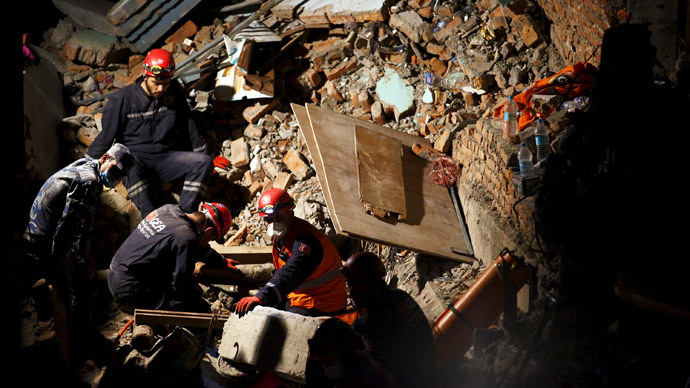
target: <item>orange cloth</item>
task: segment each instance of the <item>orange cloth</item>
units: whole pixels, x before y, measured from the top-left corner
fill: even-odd
[[[555,75],[540,80],[534,83],[530,88],[515,96],[514,99],[521,113],[518,123],[518,131],[523,129],[527,126],[534,120],[541,117],[532,116],[531,103],[531,98],[534,94],[557,95],[564,95],[570,99],[581,95],[594,84],[598,70],[595,66],[589,63],[579,62],[575,64],[568,66]],[[494,118],[503,117],[503,111],[505,104],[504,103],[494,109]],[[556,109],[554,106],[546,116],[550,115]]]

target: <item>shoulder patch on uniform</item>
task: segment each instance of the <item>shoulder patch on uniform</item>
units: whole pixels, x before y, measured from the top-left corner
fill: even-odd
[[[311,252],[311,248],[305,244],[301,244],[298,250],[306,255],[310,253]]]
[[[155,210],[151,212],[146,216],[146,220],[149,221],[152,219],[157,217],[157,210]]]

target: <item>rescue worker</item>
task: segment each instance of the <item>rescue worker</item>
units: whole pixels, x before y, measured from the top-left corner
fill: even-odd
[[[116,143],[97,160],[85,157],[77,160],[56,172],[44,182],[31,206],[28,224],[23,235],[26,259],[22,275],[23,279],[23,287],[29,288],[42,277],[54,287],[66,310],[68,322],[72,331],[83,333],[91,324],[89,298],[95,288],[94,282],[95,266],[88,251],[98,200],[105,187],[113,188],[124,178],[135,163],[134,157],[124,145]]]
[[[338,318],[329,318],[322,323],[315,332],[312,338],[308,339],[309,353],[309,360],[314,361],[323,371],[323,377],[306,374],[306,378],[310,380],[305,383],[307,387],[312,386],[322,388],[392,388],[400,386],[392,374],[369,356],[364,343],[359,335],[349,324]],[[317,377],[321,378],[318,382],[310,381]]]
[[[306,221],[293,215],[294,201],[286,191],[275,187],[264,192],[259,199],[258,206],[259,214],[267,226],[267,231],[273,240],[273,261],[276,271],[267,284],[260,289],[256,295],[243,298],[236,304],[235,311],[242,315],[257,305],[274,307],[306,316],[334,316],[345,312],[347,301],[346,285],[340,270],[342,262],[338,252],[330,240],[322,233]]]
[[[165,204],[147,215],[119,248],[112,259],[108,276],[108,286],[120,310],[133,315],[135,309],[149,309],[182,311],[206,313],[210,312],[209,304],[201,297],[200,290],[193,277],[196,261],[202,261],[209,265],[224,266],[234,269],[237,261],[225,258],[208,245],[211,240],[221,240],[231,227],[232,217],[228,208],[220,203],[204,203],[199,211],[185,213],[179,205]]]
[[[392,373],[403,387],[417,388],[434,386],[434,344],[431,328],[422,310],[412,297],[403,290],[388,287],[385,280],[386,271],[381,260],[376,254],[369,252],[359,252],[350,256],[346,261],[343,270],[353,300],[357,308],[365,312],[352,323],[353,328],[362,335],[370,352],[371,357]]]
[[[153,49],[145,57],[142,76],[138,77],[134,83],[121,89],[110,98],[103,112],[102,121],[102,130],[88,149],[88,155],[95,158],[115,140],[128,146],[137,159],[137,165],[124,181],[130,197],[144,217],[157,207],[151,196],[151,185],[157,182],[173,182],[184,177],[184,182],[179,199],[179,204],[186,213],[196,212],[206,190],[206,182],[213,169],[205,140],[200,135],[181,85],[171,79],[175,70],[175,62],[170,52],[163,49]]]

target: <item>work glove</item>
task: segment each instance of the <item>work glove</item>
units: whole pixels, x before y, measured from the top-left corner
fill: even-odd
[[[262,305],[261,299],[255,296],[248,296],[250,297],[245,297],[239,300],[235,306],[235,310],[239,315],[240,317],[244,316],[247,312],[251,311],[256,305]]]
[[[237,264],[239,264],[240,263],[236,260],[231,259],[227,258],[225,259],[227,267],[234,270],[236,270],[238,269],[234,266]]]
[[[213,161],[214,171],[215,172],[226,172],[230,170],[231,165],[230,161],[226,158],[222,156],[216,156]]]

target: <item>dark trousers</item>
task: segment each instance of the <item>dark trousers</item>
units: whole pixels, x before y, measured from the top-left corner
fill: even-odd
[[[159,182],[170,182],[184,178],[184,183],[180,194],[179,203],[184,212],[198,211],[199,204],[206,192],[206,183],[212,171],[212,160],[207,154],[195,152],[181,151],[172,151],[167,153],[154,155],[144,154],[135,155],[137,161],[136,165],[124,181],[125,186],[131,199],[144,217],[159,206],[153,203],[150,192],[152,184]]]

